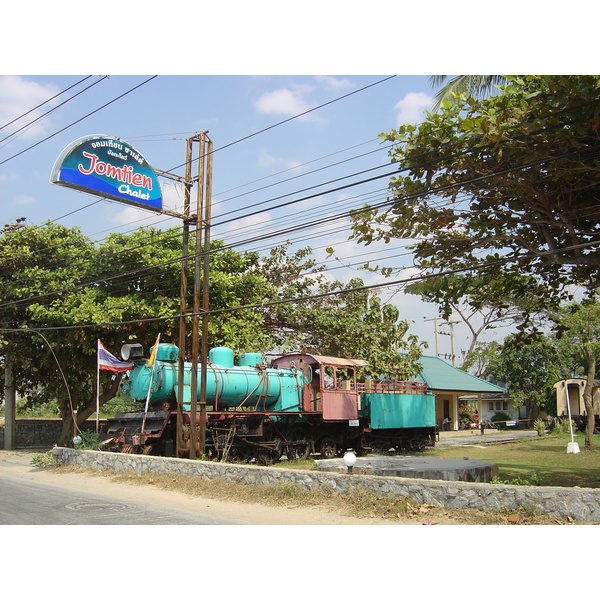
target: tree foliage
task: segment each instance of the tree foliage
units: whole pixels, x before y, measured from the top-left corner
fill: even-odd
[[[597,359],[600,354],[600,304],[596,301],[588,301],[581,303],[575,303],[561,308],[554,318],[557,327],[558,335],[561,339],[566,338],[563,348],[567,347],[567,357],[575,351],[575,357],[578,363],[584,367],[586,375],[586,385],[583,398],[587,417],[585,440],[585,450],[594,450],[593,438],[595,426],[595,415],[598,411],[598,406],[593,404],[593,391],[597,366]]]
[[[556,304],[570,297],[572,284],[591,290],[600,286],[600,254],[596,251],[600,236],[598,213],[600,98],[600,76],[532,76],[509,78],[498,94],[481,100],[465,95],[444,103],[438,113],[429,113],[421,125],[404,125],[381,136],[394,143],[391,158],[398,166],[398,175],[389,183],[394,196],[382,206],[367,206],[353,214],[353,237],[362,243],[395,238],[412,239],[415,264],[429,274],[461,273],[462,286],[439,294],[443,302],[457,302],[472,290],[476,278],[488,278],[487,290],[517,297],[527,295],[533,300],[528,312]]]
[[[458,75],[449,80],[447,75],[430,76],[430,82],[433,87],[444,84],[435,96],[434,110],[438,110],[444,101],[451,101],[456,97],[463,95],[478,97],[485,96],[493,92],[496,86],[506,83],[506,77],[497,75]]]
[[[524,338],[519,334],[513,334],[505,339],[497,352],[488,357],[488,362],[485,371],[485,377],[492,377],[506,387],[515,406],[525,406],[527,410],[527,417],[532,420],[538,417],[540,409],[552,415],[556,407],[553,385],[560,377],[559,360],[552,340],[541,334]]]
[[[78,426],[96,411],[96,356],[97,338],[115,353],[123,343],[137,341],[149,349],[160,332],[162,341],[178,342],[180,304],[181,230],[160,231],[149,228],[126,234],[113,234],[97,245],[78,231],[47,222],[43,227],[23,227],[0,234],[0,285],[3,293],[0,303],[0,358],[13,365],[13,377],[17,393],[35,404],[57,400],[64,428],[59,443],[66,444],[72,435],[75,410]],[[239,253],[227,248],[221,240],[211,243],[210,277],[209,347],[226,345],[237,351],[284,351],[312,345],[318,353],[368,359],[374,371],[389,373],[410,372],[405,359],[400,360],[397,350],[406,349],[413,362],[421,356],[416,340],[403,341],[407,326],[392,307],[382,307],[370,292],[346,293],[354,284],[347,286],[326,276],[310,256],[309,248],[289,254],[287,245],[275,249],[265,258],[254,252]],[[114,397],[122,376],[101,371],[100,406]],[[189,261],[187,313],[193,309],[193,261]]]

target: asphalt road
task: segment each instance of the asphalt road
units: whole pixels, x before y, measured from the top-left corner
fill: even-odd
[[[139,501],[122,502],[108,497],[80,491],[69,490],[61,487],[0,474],[0,525],[241,525],[249,523],[215,517],[192,511],[163,507]]]

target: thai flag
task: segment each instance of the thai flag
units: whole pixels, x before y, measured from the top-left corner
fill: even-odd
[[[134,369],[133,363],[120,361],[107,350],[100,340],[98,340],[98,368],[101,370],[106,370],[114,372],[122,372]]]

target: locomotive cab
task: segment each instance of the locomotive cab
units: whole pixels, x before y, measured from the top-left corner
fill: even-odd
[[[273,363],[280,368],[289,368],[294,366],[301,369],[309,369],[312,374],[311,383],[304,388],[304,409],[308,411],[322,412],[324,421],[349,421],[358,419],[358,412],[360,405],[360,398],[357,382],[357,368],[368,364],[368,361],[316,355],[302,354],[293,354],[274,359]]]

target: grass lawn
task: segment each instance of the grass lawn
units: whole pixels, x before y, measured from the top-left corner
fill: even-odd
[[[464,457],[486,461],[497,465],[499,469],[498,479],[507,483],[522,483],[527,482],[548,486],[600,488],[600,436],[594,436],[595,450],[591,452],[584,451],[584,435],[577,433],[574,437],[582,452],[576,454],[566,454],[567,446],[571,439],[570,434],[547,435],[540,437],[522,439],[507,443],[441,447],[429,448],[425,451],[425,455],[443,458],[460,458]]]

